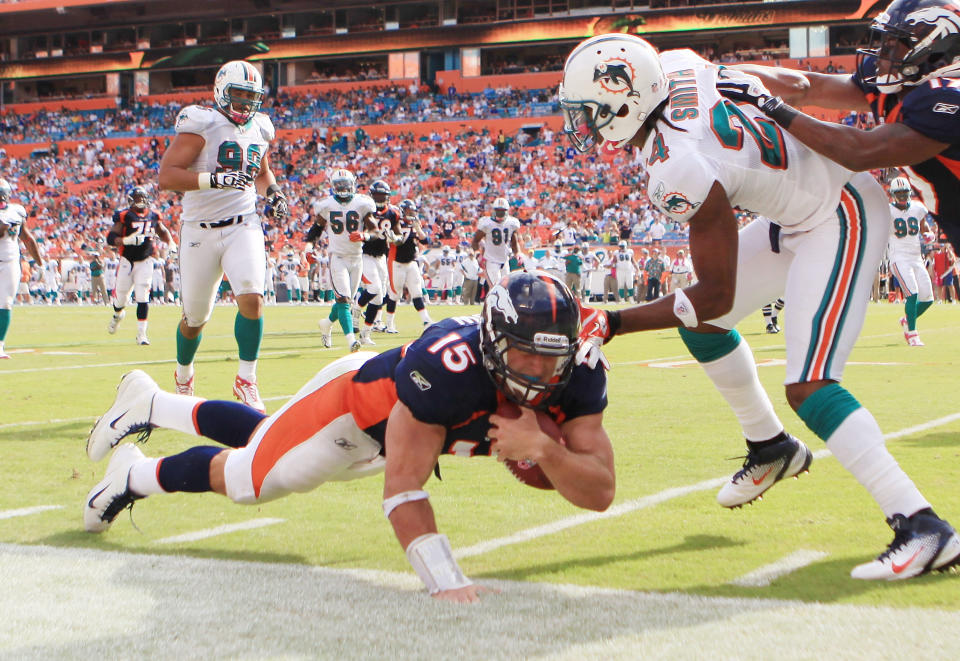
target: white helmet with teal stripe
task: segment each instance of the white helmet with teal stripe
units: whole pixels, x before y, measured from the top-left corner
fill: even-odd
[[[217,108],[232,122],[239,125],[243,125],[250,121],[260,109],[265,91],[259,71],[249,62],[239,60],[228,62],[221,67],[216,74],[214,87],[214,98]]]

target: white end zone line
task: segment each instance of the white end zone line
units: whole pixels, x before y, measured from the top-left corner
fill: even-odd
[[[38,506],[0,511],[0,519],[6,519],[32,515],[52,510],[60,509],[63,507],[59,505],[46,505],[42,506]]]
[[[167,544],[191,542],[240,531],[255,529],[285,522],[285,519],[277,518],[260,518],[240,523],[222,525],[216,527],[164,538],[155,541],[159,544]]]
[[[477,556],[505,546],[525,542],[594,521],[620,516],[696,492],[719,487],[726,483],[729,477],[724,476],[681,487],[676,487],[613,506],[604,512],[589,512],[576,515],[499,538],[489,540],[454,550],[454,557],[461,558]],[[960,412],[883,435],[886,442],[944,425],[960,419]],[[813,453],[814,458],[819,459],[832,455],[828,449],[822,449]]]
[[[757,569],[729,582],[729,584],[744,587],[767,587],[775,580],[811,564],[828,556],[825,552],[809,550],[799,550],[775,562]]]

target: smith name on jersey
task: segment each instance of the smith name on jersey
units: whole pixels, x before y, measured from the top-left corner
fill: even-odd
[[[945,150],[933,158],[908,167],[903,167],[914,187],[919,191],[921,199],[940,225],[947,224],[952,230],[952,238],[960,238],[960,142],[960,78],[934,78],[915,86],[906,87],[897,94],[881,94],[876,86],[865,83],[862,78],[874,75],[876,64],[875,57],[864,58],[862,69],[853,74],[853,81],[863,91],[877,121],[883,123],[898,122],[929,138],[949,145]]]
[[[175,126],[175,132],[200,135],[205,140],[205,145],[190,169],[197,172],[245,171],[254,178],[259,173],[261,161],[275,135],[274,125],[267,115],[258,112],[246,125],[236,126],[220,112],[210,107],[191,105],[182,109],[178,115]],[[256,190],[252,186],[246,190],[222,189],[192,190],[185,193],[182,200],[183,210],[182,217],[183,222],[221,220],[236,216],[255,213],[257,197]]]
[[[649,174],[648,193],[652,201],[672,218],[682,222],[690,219],[706,198],[716,180],[722,185],[732,205],[763,215],[782,226],[785,233],[811,229],[835,210],[841,189],[851,178],[852,172],[802,145],[754,107],[735,103],[720,96],[716,88],[718,68],[688,49],[664,52],[661,59],[670,87],[669,99],[664,115],[669,122],[660,120],[647,137],[642,152]]]
[[[364,403],[351,408],[357,425],[383,446],[387,419],[397,399],[405,404],[416,419],[424,423],[441,425],[448,429],[442,453],[463,456],[490,455],[491,449],[487,434],[490,427],[489,416],[494,413],[503,399],[483,365],[480,344],[480,317],[452,317],[433,324],[415,342],[382,353],[368,360],[352,377],[351,396]],[[549,407],[548,412],[559,423],[576,417],[602,412],[606,406],[606,374],[601,365],[591,369],[584,364],[574,368],[570,381]]]

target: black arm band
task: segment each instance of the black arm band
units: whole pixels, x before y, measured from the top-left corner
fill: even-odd
[[[774,97],[765,103],[762,108],[763,112],[777,123],[781,128],[788,129],[793,120],[801,113],[787,104],[779,97]]]
[[[610,330],[610,334],[608,338],[606,338],[605,342],[609,341],[612,337],[618,333],[622,325],[621,312],[613,310],[607,312],[607,317]]]
[[[322,230],[318,224],[314,223],[309,229],[305,239],[309,243],[313,243],[319,239],[322,234]]]
[[[280,186],[275,183],[268,186],[266,190],[266,197],[271,197],[276,194],[282,195],[282,190]]]
[[[113,231],[109,231],[107,237],[107,245],[114,247],[116,246],[115,241],[117,238],[121,238],[120,235]]]

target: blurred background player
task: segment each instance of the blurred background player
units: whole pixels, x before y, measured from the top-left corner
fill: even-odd
[[[26,225],[26,210],[22,205],[12,200],[13,193],[11,185],[4,179],[0,178],[0,359],[10,359],[4,348],[5,339],[10,326],[14,299],[17,294],[21,279],[21,256],[19,243],[21,239],[39,269],[44,267],[44,261],[37,243]]]
[[[434,263],[435,274],[434,287],[440,294],[440,301],[450,305],[455,304],[453,288],[454,275],[457,262],[450,250],[449,245],[443,245],[441,251],[441,255]]]
[[[916,328],[917,319],[933,304],[933,286],[923,258],[921,240],[924,234],[930,231],[927,221],[928,211],[921,202],[911,199],[911,188],[908,180],[902,176],[892,179],[889,190],[893,200],[890,206],[892,224],[887,250],[891,272],[897,279],[905,297],[905,315],[899,320],[908,346],[923,346]]]
[[[492,207],[492,216],[483,217],[479,222],[470,246],[477,254],[484,266],[488,287],[493,288],[507,273],[511,254],[519,256],[521,252],[516,234],[520,227],[520,223],[518,219],[508,214],[509,204],[505,197],[499,197],[494,200]]]
[[[256,367],[263,334],[263,294],[266,256],[261,222],[257,212],[257,193],[266,197],[274,219],[283,220],[289,213],[286,199],[270,167],[268,152],[276,131],[268,115],[259,112],[265,92],[259,71],[247,61],[232,61],[223,65],[216,74],[213,92],[214,108],[190,104],[179,112],[175,125],[176,136],[160,160],[159,179],[160,189],[185,192],[182,199],[180,269],[183,316],[177,330],[177,364],[174,380],[179,394],[194,394],[194,359],[202,338],[202,329],[210,318],[221,279],[225,273],[235,295],[238,310],[234,322],[234,334],[238,348],[238,368],[232,392],[243,403],[264,412],[256,377]]]
[[[410,199],[405,199],[400,203],[401,222],[391,250],[392,260],[390,267],[390,292],[387,297],[385,319],[388,333],[398,333],[395,318],[396,306],[407,290],[413,305],[419,314],[423,325],[427,326],[432,323],[423,298],[423,279],[419,260],[419,244],[427,242],[427,237],[422,228],[416,203]]]
[[[369,192],[376,206],[373,221],[376,228],[369,235],[362,248],[362,287],[358,297],[357,303],[360,308],[364,308],[363,327],[360,331],[360,342],[364,345],[371,345],[375,344],[370,336],[389,289],[389,278],[387,260],[389,249],[389,241],[394,238],[400,219],[400,210],[389,203],[392,190],[385,180],[376,180],[370,185]]]
[[[765,323],[765,329],[767,334],[777,334],[781,330],[778,324],[778,314],[783,310],[785,303],[783,297],[779,297],[773,302],[768,303],[762,307],[762,313]]]
[[[331,194],[317,205],[313,226],[308,233],[307,240],[313,243],[326,231],[330,255],[330,271],[335,300],[328,317],[320,320],[321,339],[324,347],[332,347],[332,326],[334,321],[338,321],[345,335],[348,348],[352,353],[360,349],[360,341],[356,339],[351,309],[362,277],[362,245],[375,228],[374,219],[376,205],[370,197],[356,192],[356,179],[353,173],[346,169],[336,169],[330,175]]]
[[[535,461],[559,493],[577,507],[603,512],[611,503],[616,490],[612,446],[603,426],[603,412],[607,404],[605,369],[574,363],[578,347],[579,311],[577,301],[562,283],[543,273],[513,273],[489,292],[480,316],[447,318],[430,327],[418,341],[377,354],[365,352],[343,357],[324,368],[277,412],[268,417],[230,403],[164,393],[145,372],[135,370],[122,378],[113,407],[99,419],[88,439],[87,451],[92,460],[101,460],[128,434],[158,426],[208,438],[221,446],[204,445],[164,458],[145,458],[136,444],[121,444],[112,455],[104,479],[89,492],[83,507],[84,526],[91,533],[106,532],[121,511],[143,497],[174,492],[217,492],[240,504],[257,504],[317,488],[325,482],[357,479],[385,471],[383,510],[411,564],[435,599],[473,603],[483,589],[465,577],[454,559],[448,539],[439,532],[425,486],[441,455],[480,456]],[[559,421],[565,443],[557,443],[541,431],[532,408],[548,411]],[[494,414],[505,399],[523,406],[519,419]]]
[[[635,292],[635,283],[636,275],[638,270],[633,250],[628,245],[626,241],[621,240],[618,244],[618,249],[615,255],[616,263],[616,272],[618,296],[621,300],[636,301]]]
[[[303,294],[298,273],[300,266],[300,260],[294,251],[290,250],[284,256],[283,260],[280,262],[279,267],[288,296],[288,301],[291,305],[303,301]]]

